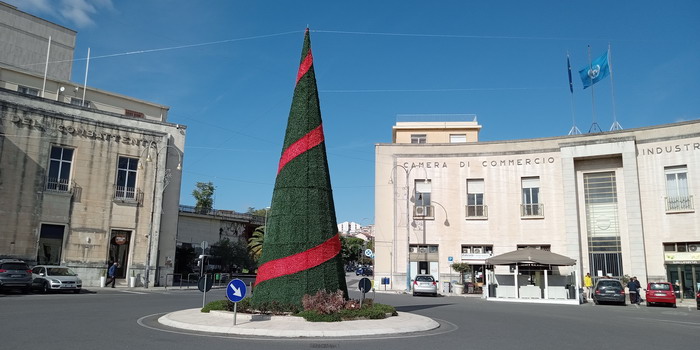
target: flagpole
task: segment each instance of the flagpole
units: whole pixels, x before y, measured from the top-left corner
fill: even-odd
[[[81,106],[84,106],[85,101],[86,89],[87,81],[88,77],[88,73],[90,57],[90,48],[88,48],[86,64],[85,76],[84,81],[83,92],[82,97]]]
[[[47,76],[49,60],[51,45],[52,39],[50,35],[49,37],[47,51],[45,67],[45,72],[44,72],[42,89],[41,96],[43,98],[45,93]]]
[[[588,133],[597,132],[601,132],[601,130],[597,123],[596,118],[595,107],[594,90],[593,77],[588,76],[590,80],[591,78],[591,83],[590,88],[591,86],[592,108],[592,124],[590,128],[589,129]],[[591,48],[589,44],[588,46],[589,69],[589,73],[592,69]]]
[[[576,135],[581,134],[580,130],[577,128],[575,120],[575,110],[574,106],[573,87],[572,74],[571,70],[570,57],[568,50],[567,53],[567,64],[568,74],[570,93],[571,103],[572,123],[572,127],[567,135]]]
[[[610,75],[612,100],[613,116],[614,121],[609,131],[622,130],[623,128],[618,122],[616,118],[616,110],[614,90],[613,73],[613,67],[611,57],[611,45],[609,42],[608,49],[608,62]]]

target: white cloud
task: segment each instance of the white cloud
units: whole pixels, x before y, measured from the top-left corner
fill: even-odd
[[[86,27],[95,25],[93,18],[100,10],[113,10],[112,0],[3,0],[23,11],[30,13],[39,17],[46,16],[54,16],[72,23],[78,27]]]

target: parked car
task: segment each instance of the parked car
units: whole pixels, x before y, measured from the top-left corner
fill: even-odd
[[[28,266],[24,261],[16,259],[0,259],[0,291],[5,291],[15,289],[21,290],[25,295],[31,291],[32,279],[31,271]]]
[[[593,293],[592,297],[595,304],[611,302],[612,303],[617,303],[622,305],[626,305],[626,299],[624,287],[620,281],[615,279],[609,279],[599,279],[596,283]]]
[[[696,295],[696,302],[697,310],[700,310],[700,291],[698,291]]]
[[[437,282],[432,275],[422,274],[418,274],[413,282],[413,296],[416,296],[418,294],[429,294],[433,296],[437,296]]]
[[[82,286],[82,281],[72,269],[64,266],[37,265],[31,270],[33,278],[32,287],[39,290],[43,293],[47,293],[52,291],[65,290],[72,290],[75,294],[80,293]]]
[[[373,276],[373,272],[372,268],[368,267],[360,267],[355,270],[356,275],[369,276]]]
[[[668,304],[676,308],[676,298],[672,284],[668,282],[651,282],[647,284],[646,293],[646,305],[650,306],[653,304]]]

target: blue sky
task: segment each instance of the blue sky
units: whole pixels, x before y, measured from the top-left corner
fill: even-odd
[[[520,139],[566,135],[572,127],[572,101],[566,73],[566,53],[570,52],[574,78],[573,110],[579,130],[588,132],[593,118],[590,89],[583,90],[576,71],[588,63],[588,44],[594,58],[604,52],[610,43],[614,88],[614,109],[619,123],[626,129],[700,118],[700,1],[559,1],[340,1],[28,0],[6,1],[27,12],[78,31],[72,80],[83,83],[88,46],[92,56],[87,85],[170,106],[169,122],[188,125],[180,203],[194,205],[192,191],[196,182],[213,182],[216,187],[215,208],[242,211],[269,206],[300,57],[304,29],[309,25],[338,222],[351,221],[367,224],[374,222],[374,143],[391,143],[391,128],[399,114],[476,114],[482,127],[481,141]],[[613,123],[613,92],[609,77],[595,85],[595,119],[604,131]]]

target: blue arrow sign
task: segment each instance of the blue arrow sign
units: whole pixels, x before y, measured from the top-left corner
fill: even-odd
[[[247,290],[246,289],[246,284],[242,280],[238,279],[232,279],[229,283],[226,289],[226,293],[227,297],[230,301],[235,303],[240,301],[245,298]]]

